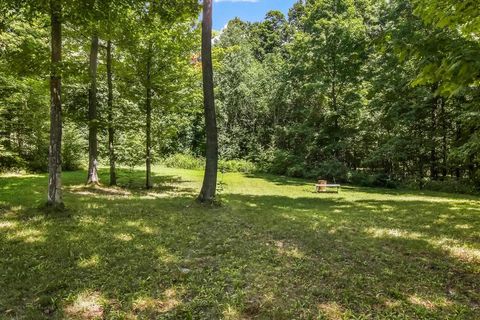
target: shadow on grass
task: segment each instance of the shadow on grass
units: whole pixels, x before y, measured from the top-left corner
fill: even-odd
[[[314,185],[315,181],[311,181],[303,179],[283,176],[278,176],[270,174],[260,173],[249,173],[244,175],[248,178],[259,179],[261,179],[273,183],[277,185],[303,186],[310,185],[308,184]]]
[[[328,319],[355,317],[393,318],[399,315],[405,318],[448,318],[473,319],[479,316],[479,268],[472,252],[454,248],[478,249],[478,208],[468,202],[451,204],[422,201],[369,200],[349,201],[342,198],[291,198],[286,196],[225,194],[226,207],[207,211],[193,202],[190,185],[176,177],[155,176],[156,191],[143,190],[140,183],[117,189],[134,195],[125,197],[109,193],[66,192],[73,214],[71,219],[55,219],[33,214],[27,222],[18,218],[30,209],[23,207],[15,209],[9,194],[0,194],[6,211],[0,221],[0,313],[7,317],[32,319],[93,318],[160,318],[183,319],[251,318],[270,319],[315,318],[320,315]],[[168,193],[161,186],[177,185],[171,197],[145,197],[149,193]],[[83,179],[83,173],[65,174],[70,188]],[[5,183],[20,193],[26,185],[15,180]],[[29,190],[44,189],[45,179],[32,182]],[[36,193],[29,193],[30,198],[22,198],[23,204],[36,198]],[[120,183],[128,182],[131,176],[125,174]],[[140,177],[141,173],[135,173],[134,180]]]

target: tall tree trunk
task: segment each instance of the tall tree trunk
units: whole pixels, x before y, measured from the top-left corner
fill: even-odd
[[[432,99],[431,112],[430,117],[431,115],[430,148],[430,177],[433,181],[438,179],[436,148],[436,139],[437,125],[436,112],[439,101],[439,97],[435,96],[438,85],[435,84],[432,88],[432,94],[434,95]]]
[[[48,196],[47,205],[59,208],[63,207],[63,203],[61,185],[61,153],[62,131],[62,114],[61,91],[61,66],[62,32],[61,28],[62,10],[62,4],[60,0],[50,0],[51,20],[51,65],[50,88],[51,101],[50,108],[50,135],[49,158],[49,169]]]
[[[447,164],[448,158],[448,147],[447,142],[448,144],[447,137],[447,117],[445,109],[445,102],[446,102],[444,98],[441,98],[440,105],[441,109],[442,125],[442,175],[443,179],[445,179],[447,175],[448,171],[448,162]]]
[[[218,140],[214,94],[213,72],[212,59],[212,43],[211,39],[212,35],[212,0],[203,0],[203,7],[202,36],[202,60],[203,82],[204,104],[204,111],[206,130],[206,164],[204,178],[202,188],[197,201],[204,202],[210,202],[214,201],[216,190],[218,162]]]
[[[151,120],[152,114],[151,116],[152,111],[151,100],[152,95],[151,80],[151,49],[149,49],[147,64],[146,77],[146,188],[149,189],[153,187],[151,176],[151,124],[152,118]]]
[[[456,125],[455,132],[455,147],[458,147],[460,143],[461,139],[462,133],[460,122],[457,121],[455,127]],[[461,167],[460,169],[458,162],[455,166],[455,176],[457,180],[460,180],[461,176]]]
[[[98,183],[98,178],[95,165],[94,164],[97,159],[98,149],[97,133],[98,129],[97,110],[97,77],[98,55],[99,40],[98,36],[95,32],[92,37],[91,44],[89,74],[90,78],[89,99],[88,122],[89,120],[89,156],[88,183]]]
[[[110,174],[110,185],[112,186],[117,184],[116,177],[116,170],[114,142],[114,136],[115,132],[113,122],[113,92],[112,69],[112,43],[110,39],[107,42],[107,74],[108,96],[108,146],[109,152]]]

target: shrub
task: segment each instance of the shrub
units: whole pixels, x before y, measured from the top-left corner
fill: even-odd
[[[8,151],[4,150],[0,145],[0,172],[7,171],[17,171],[22,169],[26,167],[26,163],[25,162],[18,154]]]
[[[163,164],[168,167],[179,168],[184,169],[199,170],[203,169],[205,165],[205,160],[202,158],[196,157],[190,154],[185,154],[177,153],[179,154],[174,154],[170,156],[163,160]]]
[[[280,150],[275,150],[266,160],[260,167],[265,171],[274,174],[284,175],[288,175],[289,168],[293,167],[299,163],[303,163],[303,161],[299,161],[296,156],[292,155],[286,151]]]
[[[62,169],[66,171],[74,171],[82,168],[84,161],[86,161],[86,154],[84,148],[87,144],[86,140],[83,136],[81,132],[75,127],[71,125],[65,125],[63,134],[62,157]]]
[[[472,182],[464,180],[457,180],[449,179],[442,181],[436,181],[432,180],[426,181],[423,185],[423,189],[426,190],[444,192],[452,193],[467,194],[475,194],[479,191]]]
[[[219,163],[219,170],[223,172],[235,172],[250,173],[256,171],[256,166],[252,162],[245,160],[220,160]]]
[[[136,166],[144,163],[145,159],[144,140],[142,136],[138,135],[129,132],[121,136],[117,144],[116,150],[116,154],[117,160],[119,164],[123,164],[132,169]]]
[[[287,170],[286,175],[292,177],[301,178],[306,176],[304,167],[300,164],[290,166]]]
[[[369,187],[398,188],[398,183],[392,179],[385,173],[378,173],[370,174],[365,172],[359,171],[353,171],[348,174],[348,182],[354,185]]]
[[[205,167],[205,159],[200,157],[196,157],[190,154],[174,154],[163,160],[163,164],[168,167],[196,170],[203,170]],[[219,171],[228,172],[240,172],[247,173],[255,171],[256,167],[253,163],[246,160],[220,160],[218,166]]]
[[[318,169],[311,170],[309,174],[312,178],[320,178],[332,181],[337,182],[347,181],[348,172],[348,168],[342,163],[336,160],[328,160],[321,163],[318,167]]]

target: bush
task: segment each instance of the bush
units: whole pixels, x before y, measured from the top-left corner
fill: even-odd
[[[205,164],[205,160],[202,158],[198,158],[190,154],[182,154],[174,154],[163,160],[163,164],[168,167],[186,169],[196,170],[200,170],[204,168]]]
[[[250,173],[256,171],[256,167],[253,163],[246,160],[220,160],[219,163],[219,170],[223,172],[235,172]]]
[[[163,160],[163,164],[168,167],[185,169],[196,170],[203,170],[205,167],[205,158],[196,157],[190,154],[174,154]],[[247,173],[255,171],[256,167],[253,163],[246,160],[220,160],[218,167],[219,171],[228,172],[240,172]]]
[[[317,169],[310,170],[308,176],[312,178],[318,178],[325,179],[331,181],[338,182],[342,182],[347,181],[348,172],[348,168],[342,163],[336,160],[328,160],[321,163]]]
[[[295,165],[293,165],[287,169],[286,175],[292,177],[300,178],[305,177],[306,177],[305,169],[304,169],[303,165],[297,164]]]
[[[367,187],[371,187],[394,188],[398,188],[398,183],[390,178],[387,174],[383,173],[369,174],[364,172],[358,171],[353,171],[348,174],[348,182],[354,185],[362,186]]]
[[[119,141],[117,143],[116,152],[117,162],[122,165],[125,165],[131,169],[138,165],[143,164],[145,160],[145,153],[144,138],[140,135],[136,135],[131,132],[129,132],[119,137]]]
[[[260,168],[264,171],[274,174],[283,175],[289,175],[289,169],[295,166],[298,166],[298,163],[304,163],[295,156],[290,154],[286,151],[280,150],[275,150],[270,154],[266,157],[262,161]],[[290,173],[296,173],[295,170],[291,169]]]
[[[8,151],[4,150],[0,145],[0,172],[11,171],[18,171],[26,167],[26,163],[25,162],[18,154]]]
[[[69,125],[65,125],[64,128],[63,138],[62,153],[62,169],[66,171],[73,171],[81,169],[86,156],[84,148],[87,144],[86,140],[78,129],[73,126]]]
[[[432,180],[426,181],[423,185],[423,189],[426,190],[444,192],[450,193],[469,194],[475,194],[479,192],[473,183],[469,181],[463,180],[457,180],[450,179],[442,181],[436,181]]]

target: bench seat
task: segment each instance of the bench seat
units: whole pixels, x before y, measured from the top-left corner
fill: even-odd
[[[315,190],[317,193],[326,192],[328,191],[326,189],[330,187],[331,188],[336,188],[336,191],[338,194],[341,186],[340,184],[315,184]],[[324,190],[321,190],[321,188],[324,188]]]

